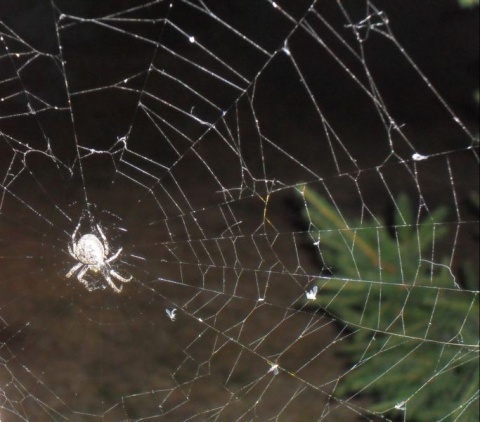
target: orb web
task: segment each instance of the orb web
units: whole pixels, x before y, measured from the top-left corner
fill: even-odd
[[[49,0],[2,5],[0,23],[0,420],[216,420],[339,420],[411,420],[460,420],[473,416],[478,405],[478,148],[474,80],[468,71],[475,41],[434,30],[447,6],[412,5],[405,8],[383,1],[228,1],[199,0],[107,1],[95,4]],[[77,262],[67,249],[77,226],[81,235],[103,232],[112,253],[122,251],[110,265],[114,273],[133,277],[117,295],[98,271],[86,271],[84,283],[66,275]],[[476,9],[462,11],[465,21],[452,21],[451,25],[468,26],[478,13]],[[435,396],[442,405],[431,410],[427,403]],[[455,68],[448,64],[444,55],[455,58]]]

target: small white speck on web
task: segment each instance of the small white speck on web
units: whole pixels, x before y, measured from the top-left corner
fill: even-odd
[[[316,300],[316,297],[318,292],[318,288],[317,286],[313,286],[313,287],[310,291],[306,291],[305,293],[308,300]]]
[[[423,155],[416,153],[412,155],[412,159],[415,161],[420,161],[428,159],[428,156]]]
[[[283,46],[282,50],[287,56],[291,56],[291,52],[290,50],[287,42],[285,42],[284,47]]]
[[[176,308],[167,308],[165,311],[167,315],[172,322],[174,322],[176,318],[176,314],[177,310]]]
[[[273,373],[275,376],[279,374],[279,368],[278,370],[279,365],[277,364],[271,364],[271,366],[268,372],[269,373],[273,372]]]
[[[189,42],[191,43],[195,43],[195,41],[196,41],[194,36],[190,36],[189,38]]]

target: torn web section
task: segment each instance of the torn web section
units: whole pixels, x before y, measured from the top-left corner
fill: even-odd
[[[419,50],[419,46],[409,30],[398,25],[398,21],[389,19],[390,14],[396,15],[403,13],[393,4],[386,2],[359,2],[349,5],[337,2],[324,2],[313,7],[302,22],[301,27],[288,42],[288,51],[295,40],[303,39],[302,45],[316,44],[316,48],[311,48],[312,56],[302,57],[292,53],[292,61],[302,80],[315,102],[315,106],[324,116],[338,138],[335,143],[328,139],[329,151],[338,150],[340,139],[346,151],[362,169],[388,162],[401,162],[417,156],[424,157],[441,153],[443,145],[449,145],[452,150],[467,150],[476,146],[475,125],[470,113],[460,114],[449,105],[436,87],[441,65],[434,67]],[[398,100],[409,89],[416,92],[417,103],[423,105],[418,110],[411,102]],[[326,74],[338,74],[327,83],[320,83],[323,72],[315,72],[315,63],[321,64]],[[427,7],[419,9],[424,19],[433,24],[438,17],[431,14]],[[333,157],[333,161],[342,172],[341,159]],[[349,110],[351,118],[345,119],[341,112]],[[361,153],[367,144],[376,147],[368,148],[369,154]],[[434,142],[424,142],[433,135]],[[457,83],[464,89],[463,79]],[[337,89],[342,86],[348,86],[347,90]],[[413,58],[409,53],[411,49],[415,53]],[[457,68],[451,73],[460,72]]]

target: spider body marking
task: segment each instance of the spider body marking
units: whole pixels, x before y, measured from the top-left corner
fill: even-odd
[[[112,276],[123,283],[129,282],[132,277],[126,278],[123,277],[111,268],[110,263],[118,258],[123,248],[119,248],[117,252],[109,257],[110,251],[107,239],[99,225],[96,226],[102,240],[100,240],[94,233],[84,234],[77,242],[77,236],[80,225],[78,224],[71,237],[72,243],[68,245],[68,250],[71,256],[78,261],[65,276],[69,278],[77,271],[77,279],[88,288],[88,282],[83,278],[89,270],[95,273],[101,272],[104,278],[110,286],[116,293],[120,293],[122,287],[117,287],[112,280]]]

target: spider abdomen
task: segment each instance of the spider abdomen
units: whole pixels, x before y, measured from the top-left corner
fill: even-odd
[[[90,265],[100,265],[104,263],[105,253],[104,248],[101,242],[95,235],[91,234],[87,234],[82,236],[78,242],[75,247],[75,254],[80,261],[85,264]]]

